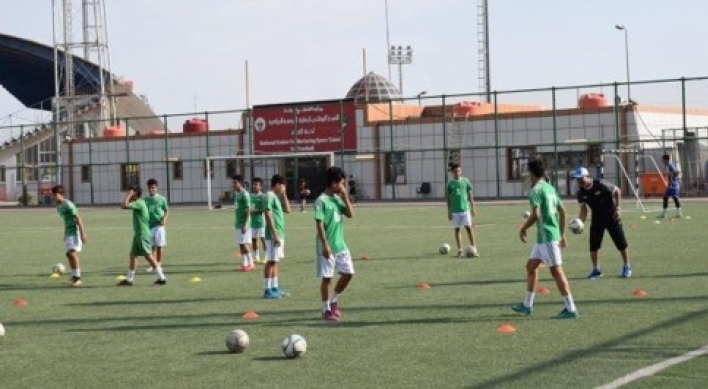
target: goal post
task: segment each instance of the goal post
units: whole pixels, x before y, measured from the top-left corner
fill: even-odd
[[[334,165],[335,159],[335,152],[296,152],[292,153],[262,154],[256,155],[223,155],[206,157],[204,161],[204,173],[206,180],[206,192],[208,209],[215,209],[215,200],[220,204],[229,200],[232,192],[232,177],[237,174],[241,174],[249,191],[251,182],[256,176],[263,179],[264,192],[268,190],[271,177],[275,174],[281,174],[290,182],[296,185],[299,178],[307,178],[315,172]]]
[[[630,150],[624,149],[614,153],[618,150],[602,150],[609,153],[605,153],[601,155],[601,164],[604,168],[606,158],[616,161],[619,168],[618,176],[625,178],[627,183],[631,190],[636,202],[636,208],[644,212],[651,212],[656,211],[646,207],[642,201],[640,192],[646,189],[641,187],[640,178],[640,173],[639,169],[640,161],[645,160],[649,160],[660,174],[662,172],[653,156],[649,155],[641,154],[636,150]],[[624,153],[628,153],[633,151],[634,155],[633,161],[634,163],[634,181],[630,176],[620,156]],[[665,179],[661,176],[662,181],[666,184]]]

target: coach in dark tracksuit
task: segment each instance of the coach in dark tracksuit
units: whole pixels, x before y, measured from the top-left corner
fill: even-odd
[[[632,271],[628,257],[628,245],[621,221],[621,190],[608,182],[591,178],[586,168],[581,167],[576,169],[572,176],[576,181],[578,185],[577,199],[581,206],[579,217],[585,223],[589,207],[592,212],[592,223],[590,229],[590,252],[593,269],[587,278],[594,279],[602,276],[598,256],[605,230],[607,230],[616,247],[621,253],[623,265],[620,277],[627,278],[631,277]]]

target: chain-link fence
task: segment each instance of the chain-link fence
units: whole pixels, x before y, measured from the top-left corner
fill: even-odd
[[[73,200],[80,204],[116,204],[127,186],[156,178],[169,202],[206,204],[209,196],[220,197],[230,189],[230,176],[241,173],[248,182],[257,175],[266,181],[276,172],[286,175],[293,191],[303,177],[313,189],[313,198],[323,187],[319,157],[307,155],[314,151],[333,151],[335,164],[343,166],[359,200],[443,199],[450,161],[461,163],[463,174],[471,178],[477,198],[518,198],[527,195],[529,187],[525,164],[532,158],[544,159],[549,179],[565,197],[575,192],[570,174],[578,166],[586,166],[594,176],[603,177],[621,186],[626,193],[641,196],[658,196],[665,186],[661,156],[668,154],[681,171],[683,195],[705,195],[708,178],[708,77],[632,83],[633,102],[622,98],[627,85],[621,83],[493,92],[490,101],[478,94],[424,95],[381,102],[341,100],[260,106],[252,109],[140,118],[122,118],[111,121],[79,120],[70,124],[51,122],[0,127],[0,201],[49,204],[51,186],[62,183]],[[297,157],[275,158],[271,161],[226,158],[230,156],[263,155],[298,152]],[[215,190],[208,194],[206,190],[207,169],[211,174]],[[217,165],[206,167],[206,157],[226,157],[209,162]]]

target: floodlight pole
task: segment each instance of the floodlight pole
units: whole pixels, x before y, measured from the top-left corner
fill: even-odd
[[[628,35],[628,29],[623,25],[614,25],[617,30],[623,31],[624,35],[625,51],[626,75],[627,83],[627,103],[630,104],[632,100],[631,101],[630,72],[629,50]]]

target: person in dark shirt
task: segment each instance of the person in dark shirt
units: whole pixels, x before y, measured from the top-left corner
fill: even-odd
[[[598,256],[605,230],[607,230],[616,247],[620,251],[623,263],[621,277],[626,278],[631,277],[632,271],[628,257],[628,245],[621,221],[621,190],[606,181],[590,178],[587,168],[581,167],[574,171],[572,176],[578,184],[577,198],[580,205],[580,213],[578,217],[585,223],[589,208],[592,212],[590,232],[590,253],[593,269],[587,278],[596,279],[603,274],[599,265],[599,260]]]
[[[676,165],[670,162],[671,159],[669,155],[663,155],[662,159],[668,179],[667,187],[663,197],[663,212],[660,218],[666,218],[669,196],[673,199],[675,205],[678,219],[682,217],[682,212],[679,198],[680,192],[680,173]]]

